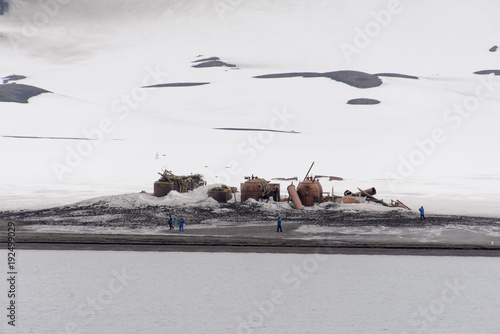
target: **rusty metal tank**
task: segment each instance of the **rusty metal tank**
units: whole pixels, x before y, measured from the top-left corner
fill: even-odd
[[[220,187],[215,187],[208,190],[208,196],[216,200],[217,202],[222,203],[227,203],[232,197],[232,190],[231,188],[224,185]]]
[[[323,189],[320,183],[317,179],[313,179],[311,176],[300,183],[297,189],[297,192],[301,202],[305,206],[312,206],[316,203],[320,203],[323,202]]]
[[[171,191],[186,192],[190,190],[193,190],[201,186],[206,185],[206,181],[203,180],[203,176],[201,174],[181,175],[176,175],[167,169],[163,169],[161,173],[157,173],[162,177],[154,183],[154,196],[161,197],[167,195]]]
[[[172,182],[168,182],[156,181],[154,184],[154,196],[158,197],[162,197],[168,194],[169,192],[173,190],[177,190],[175,184]]]
[[[247,181],[241,184],[241,201],[242,203],[251,198],[257,200],[264,197],[269,193],[270,189],[269,183],[265,180],[252,175],[251,177],[246,177]]]

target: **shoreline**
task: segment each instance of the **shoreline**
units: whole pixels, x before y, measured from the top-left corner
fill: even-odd
[[[257,244],[249,243],[244,240],[232,238],[229,242],[221,242],[217,240],[189,239],[182,243],[149,242],[142,242],[138,240],[121,240],[114,235],[102,235],[107,238],[108,242],[100,242],[91,238],[84,241],[67,241],[62,238],[40,241],[28,241],[16,242],[16,250],[81,250],[104,251],[134,251],[173,252],[204,252],[253,253],[307,254],[333,254],[356,255],[433,256],[490,257],[500,257],[500,248],[464,245],[448,245],[444,244],[430,245],[418,245],[402,244],[398,245],[368,244],[334,245],[328,245],[317,243],[309,243],[297,245],[277,245],[273,243]],[[0,241],[0,247],[7,249],[7,243]]]
[[[262,226],[201,227],[188,229],[183,233],[176,231],[170,231],[166,228],[150,234],[124,233],[87,233],[31,231],[32,223],[16,222],[16,250],[84,250],[107,251],[145,251],[168,252],[221,252],[244,253],[318,254],[375,255],[453,256],[500,257],[500,241],[495,244],[467,242],[460,240],[453,242],[416,242],[407,240],[389,239],[380,235],[365,237],[356,235],[339,235],[332,237],[313,236],[296,231],[305,224],[297,223],[285,225],[283,233],[276,233],[274,225]],[[7,249],[7,233],[1,233],[0,247]],[[6,232],[8,221],[0,219],[0,227]]]
[[[500,257],[500,226],[498,218],[471,217],[443,215],[432,215],[422,222],[415,213],[402,210],[367,211],[342,210],[326,207],[316,210],[292,210],[287,206],[256,202],[201,205],[182,205],[174,206],[144,205],[140,200],[141,194],[118,199],[118,206],[110,200],[84,203],[48,209],[0,213],[0,230],[5,231],[0,239],[0,247],[7,248],[8,221],[15,224],[16,249],[51,250],[149,251],[174,252],[237,252],[241,253],[338,254],[453,256],[489,256]],[[175,217],[175,228],[179,217],[184,217],[186,223],[185,232],[171,231],[167,226],[168,215]],[[279,215],[283,221],[283,233],[276,233],[276,220]]]

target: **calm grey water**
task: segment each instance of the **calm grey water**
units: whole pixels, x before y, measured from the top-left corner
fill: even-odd
[[[500,258],[326,255],[209,253],[81,251],[33,251],[21,250],[17,252],[16,301],[16,327],[8,325],[8,281],[2,279],[0,299],[5,314],[0,325],[0,333],[399,333],[498,333],[500,304]],[[7,251],[0,251],[5,265],[4,273],[7,277]]]

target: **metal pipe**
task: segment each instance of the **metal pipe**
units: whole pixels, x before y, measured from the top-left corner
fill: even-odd
[[[352,196],[359,196],[366,197],[366,194],[363,193],[366,193],[372,196],[374,196],[376,194],[376,190],[373,186],[372,188],[367,189],[362,192],[353,193]]]
[[[293,204],[294,204],[295,208],[299,210],[303,210],[304,208],[296,190],[295,186],[292,184],[287,187],[287,190],[291,199]]]
[[[306,180],[315,162],[313,162],[308,171],[304,179],[305,180]]]

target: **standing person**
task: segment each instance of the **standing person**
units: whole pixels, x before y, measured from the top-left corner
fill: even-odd
[[[185,232],[184,231],[184,220],[182,216],[181,219],[179,221],[179,231]]]
[[[174,229],[173,224],[173,219],[171,215],[170,216],[168,224],[169,222],[169,230],[173,230]]]
[[[425,220],[424,211],[424,209],[422,205],[420,209],[419,207],[420,215],[420,220]]]
[[[277,224],[277,232],[282,232],[282,221],[280,217],[278,217]]]

